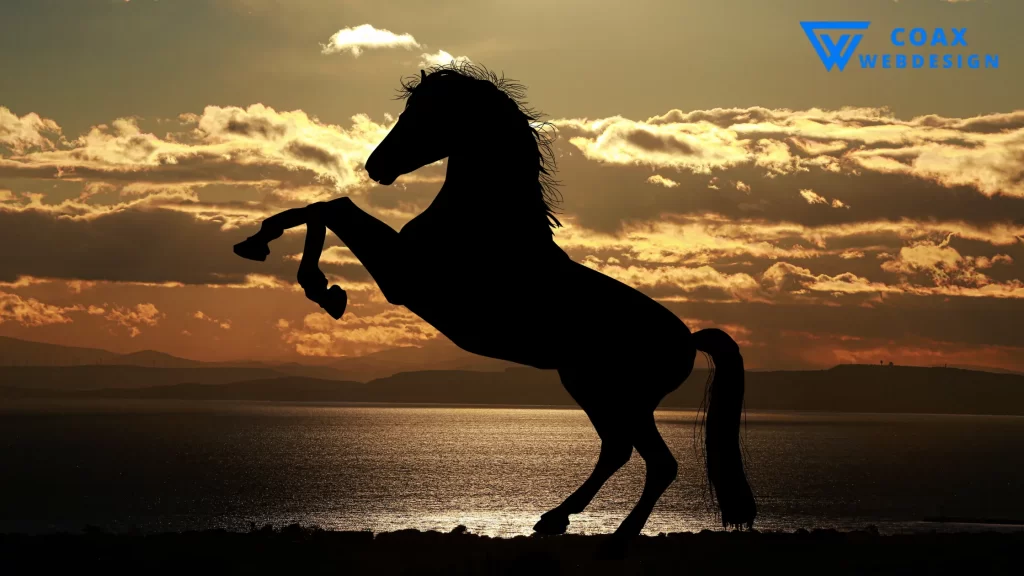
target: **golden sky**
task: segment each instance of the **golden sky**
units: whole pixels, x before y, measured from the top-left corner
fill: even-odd
[[[808,368],[847,362],[976,365],[1024,370],[1024,109],[1021,105],[1024,3],[1009,0],[760,0],[367,2],[244,0],[68,0],[4,2],[0,16],[0,335],[122,351],[152,349],[203,360],[297,360],[357,354],[434,339],[437,333],[404,309],[388,305],[360,264],[333,239],[321,267],[350,293],[350,310],[336,323],[305,299],[294,282],[302,230],[277,241],[266,264],[239,259],[230,250],[267,215],[286,208],[345,195],[396,228],[425,208],[444,179],[444,166],[428,166],[384,188],[368,180],[361,166],[402,109],[393,97],[400,78],[436,61],[464,57],[526,83],[530,104],[546,112],[557,130],[556,152],[564,202],[556,240],[571,256],[660,300],[695,329],[720,325],[738,338],[751,368]],[[858,52],[893,52],[888,33],[895,27],[967,28],[968,47],[950,53],[1000,54],[999,70],[825,70],[799,25],[801,20],[871,20]]]

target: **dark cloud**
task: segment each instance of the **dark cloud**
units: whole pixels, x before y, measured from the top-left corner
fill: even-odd
[[[7,248],[0,253],[0,281],[11,281],[20,276],[73,279],[158,283],[177,282],[188,284],[243,284],[247,274],[273,275],[290,280],[296,276],[297,264],[282,257],[301,251],[302,236],[287,235],[272,245],[273,252],[266,263],[256,263],[239,258],[231,252],[233,244],[255,232],[255,228],[224,232],[217,223],[197,221],[190,215],[157,209],[124,211],[90,220],[62,218],[34,212],[15,213],[0,211],[0,243]]]
[[[884,220],[964,221],[980,226],[1000,224],[1024,226],[1024,198],[1005,195],[985,196],[967,186],[948,187],[908,175],[865,172],[859,174],[839,173],[817,169],[772,178],[763,170],[750,165],[715,171],[712,175],[667,169],[658,172],[680,184],[670,188],[646,182],[653,170],[643,166],[623,166],[594,162],[582,157],[578,151],[570,155],[567,142],[559,141],[559,174],[565,211],[576,216],[580,225],[606,232],[618,230],[625,221],[657,219],[666,214],[697,215],[710,212],[734,219],[755,218],[817,226]],[[810,189],[831,201],[837,199],[852,208],[841,210],[832,209],[830,205],[810,205],[798,194],[801,189]],[[753,188],[749,194],[737,189],[734,182],[742,182]],[[712,178],[717,178],[716,189],[708,188]]]
[[[656,134],[641,130],[631,132],[625,137],[629,142],[644,150],[654,152],[660,151],[685,155],[692,155],[699,154],[699,151],[693,146],[673,136]]]

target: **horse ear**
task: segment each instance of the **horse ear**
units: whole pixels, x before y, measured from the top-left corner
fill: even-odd
[[[425,72],[422,68],[421,70],[421,81],[425,80],[426,77]]]

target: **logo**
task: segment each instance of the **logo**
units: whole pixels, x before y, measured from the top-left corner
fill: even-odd
[[[825,67],[830,72],[835,65],[842,72],[864,35],[843,33],[836,40],[829,33],[817,34],[821,30],[833,31],[854,30],[866,30],[871,22],[861,21],[826,22],[822,21],[815,21],[811,22],[800,22],[804,31]]]
[[[963,69],[998,69],[1000,65],[999,54],[965,53],[968,46],[967,27],[935,28],[916,27],[912,28],[895,27],[889,35],[889,40],[894,49],[891,53],[856,54],[861,69]],[[867,21],[807,21],[799,23],[827,71],[831,72],[835,68],[843,72],[855,53],[871,23]],[[930,52],[907,53],[925,46]]]

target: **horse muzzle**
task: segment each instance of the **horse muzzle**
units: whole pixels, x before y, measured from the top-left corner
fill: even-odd
[[[391,184],[397,179],[398,174],[391,170],[388,170],[381,166],[381,161],[372,154],[364,166],[370,179],[382,185],[386,186]]]
[[[372,173],[368,176],[374,181],[382,185],[387,186],[392,184],[398,177],[394,175],[381,175],[379,174],[375,177]]]

